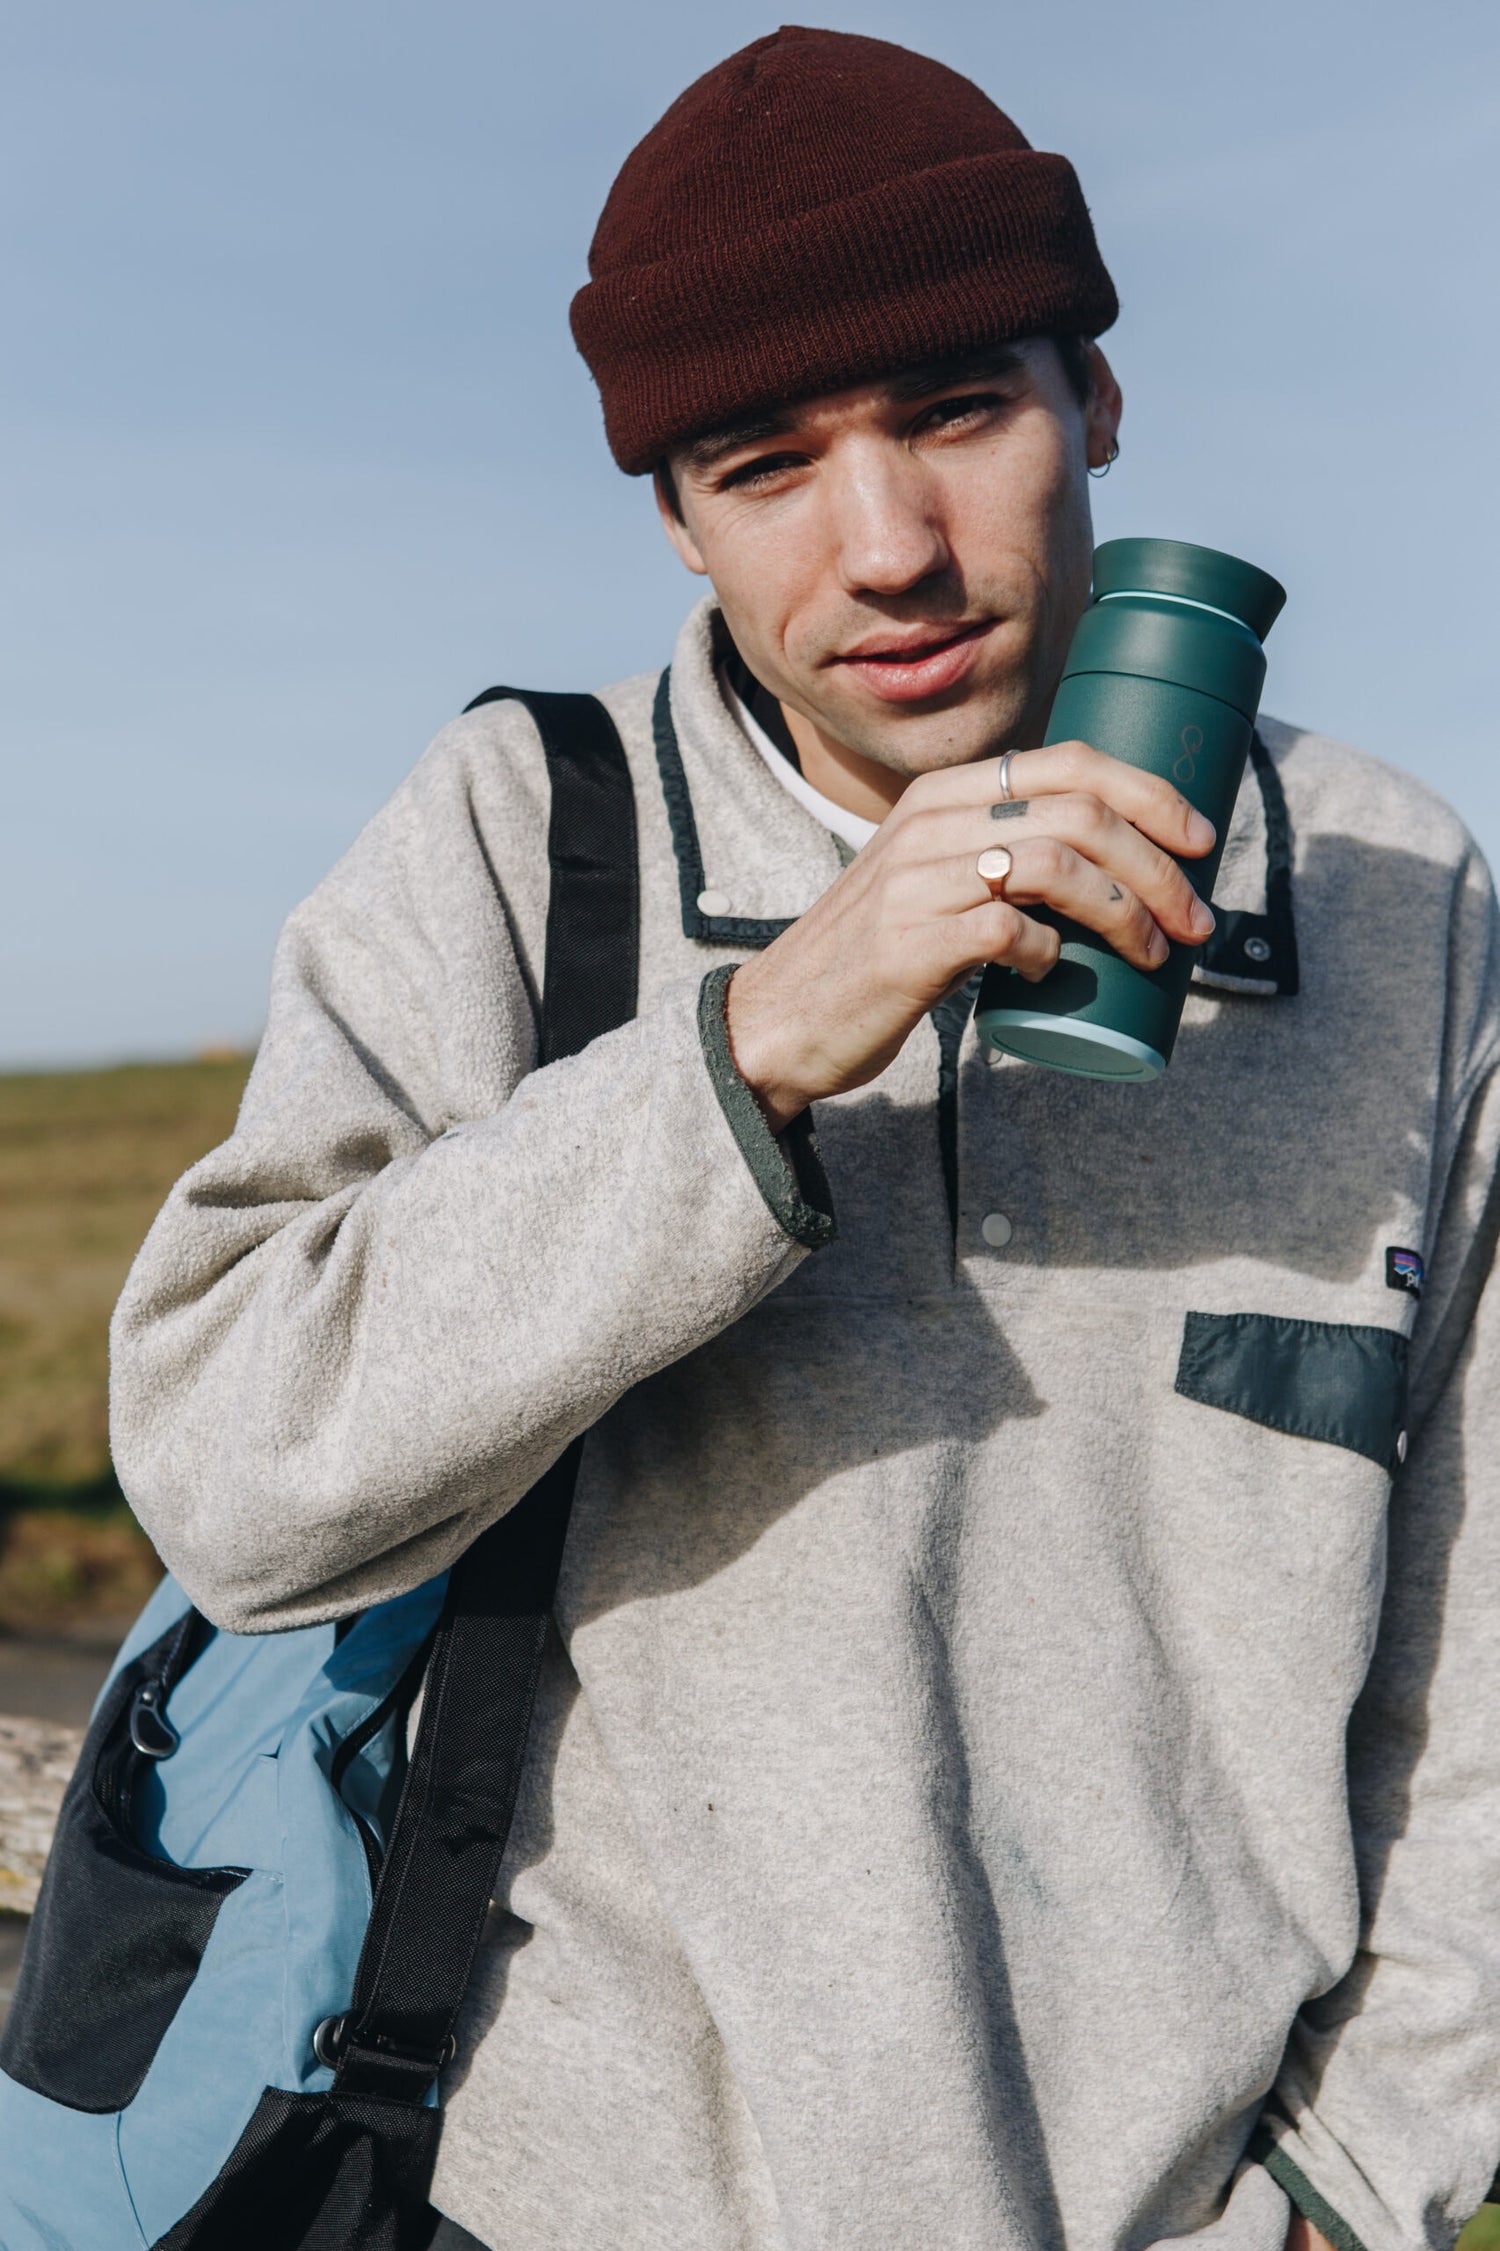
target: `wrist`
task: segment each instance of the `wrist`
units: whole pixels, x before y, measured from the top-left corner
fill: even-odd
[[[732,1061],[738,1074],[758,1104],[772,1134],[779,1136],[807,1106],[812,1094],[801,1081],[785,1033],[773,1012],[757,1006],[754,973],[754,962],[741,965],[730,979],[725,998],[725,1027]]]

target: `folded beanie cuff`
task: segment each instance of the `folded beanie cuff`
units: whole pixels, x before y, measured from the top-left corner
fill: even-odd
[[[818,394],[993,342],[1050,332],[1095,336],[1114,323],[1118,305],[1073,167],[1066,158],[1024,148],[965,156],[814,207],[742,239],[683,250],[658,262],[619,266],[587,283],[572,301],[573,336],[599,382],[611,450],[627,473],[646,474],[673,445],[767,405]]]

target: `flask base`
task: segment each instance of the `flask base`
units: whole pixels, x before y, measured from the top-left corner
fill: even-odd
[[[1077,1075],[1124,1083],[1150,1081],[1166,1069],[1165,1057],[1146,1043],[1108,1027],[1043,1013],[1006,1008],[981,1009],[975,1020],[979,1037],[989,1045],[1023,1060]]]

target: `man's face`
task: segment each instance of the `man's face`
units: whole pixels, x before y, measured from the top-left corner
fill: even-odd
[[[1091,351],[1095,396],[1081,407],[1052,342],[1034,338],[959,361],[815,398],[676,449],[670,459],[683,520],[662,503],[667,532],[689,568],[709,575],[740,653],[762,683],[828,740],[906,778],[1017,745],[1038,743],[1072,630],[1088,598],[1093,545],[1086,468],[1106,461],[1119,419],[1120,394],[1102,354]]]

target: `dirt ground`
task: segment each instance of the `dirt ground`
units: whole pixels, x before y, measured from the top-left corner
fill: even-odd
[[[18,1717],[50,1720],[83,1728],[128,1620],[118,1620],[89,1635],[35,1640],[0,1637],[0,1713]],[[0,2021],[3,2025],[28,1925],[24,1917],[0,1912]]]

